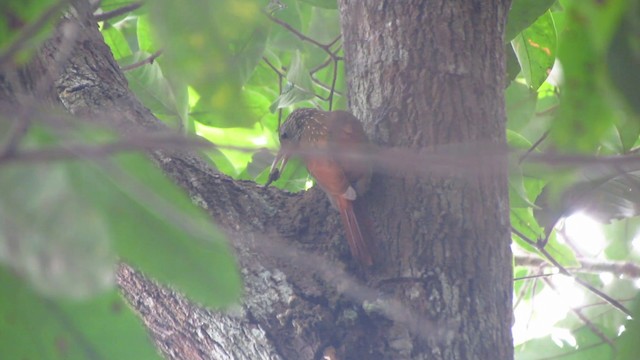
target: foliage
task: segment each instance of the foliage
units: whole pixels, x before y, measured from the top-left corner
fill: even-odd
[[[627,320],[620,307],[632,308],[638,319],[637,287],[620,263],[632,266],[640,260],[631,243],[639,228],[638,161],[632,161],[639,144],[640,6],[633,0],[592,1],[576,0],[514,0],[507,24],[505,41],[508,83],[505,92],[508,144],[518,151],[511,162],[509,185],[514,247],[517,258],[515,269],[516,352],[518,359],[538,359],[556,356],[579,359],[604,358],[614,355],[613,346],[621,340],[621,357],[632,359],[634,344],[625,338],[638,338],[638,324]],[[206,153],[220,171],[235,177],[263,183],[277,143],[276,127],[293,107],[345,108],[346,94],[337,6],[334,0],[211,1],[207,2],[158,0],[153,4],[100,22],[102,33],[137,96],[160,120],[182,132],[202,135],[217,146]],[[24,306],[16,311],[14,302],[0,302],[0,311],[15,314],[32,307],[52,319],[39,342],[53,353],[58,340],[51,332],[70,333],[71,354],[78,354],[99,335],[106,344],[105,334],[94,334],[78,315],[90,307],[104,316],[105,333],[117,334],[130,315],[126,306],[114,315],[105,309],[114,299],[112,284],[110,268],[117,257],[126,259],[150,275],[177,288],[207,305],[222,305],[237,297],[239,282],[232,261],[215,227],[142,157],[118,155],[107,164],[140,186],[131,190],[122,179],[85,160],[42,167],[13,167],[0,175],[3,188],[16,189],[22,185],[22,204],[9,194],[0,194],[0,216],[14,216],[15,232],[28,235],[35,250],[25,251],[23,258],[11,261],[0,254],[4,266],[0,275],[1,292],[24,296]],[[62,249],[62,262],[74,265],[80,245],[86,262],[75,265],[95,264],[84,278],[75,279],[72,269],[57,275],[63,286],[54,290],[41,286],[52,275],[23,265],[40,253]],[[601,222],[606,237],[598,255],[591,259],[568,235],[562,220],[577,212],[584,212]],[[306,188],[308,177],[303,167],[289,165],[277,185],[293,191]],[[54,3],[34,1],[29,11],[8,2],[29,24]],[[12,27],[0,22],[0,58],[16,39],[20,30]],[[156,201],[178,204],[170,208],[179,220],[158,211],[156,205],[135,194],[142,188]],[[40,134],[31,134],[34,147],[63,141],[44,128]],[[74,141],[103,140],[113,137],[91,128],[80,133]],[[52,208],[61,202],[61,193],[70,206],[49,219],[50,208],[35,207],[46,199]],[[119,0],[105,0],[97,12],[107,12],[130,4]],[[46,235],[61,241],[46,249],[39,241]],[[3,316],[0,333],[7,333],[14,323]],[[71,224],[81,223],[74,237],[63,232]],[[6,225],[2,228],[0,246],[9,246]],[[544,302],[550,298],[556,299],[553,318]],[[62,295],[74,294],[88,302],[72,302]],[[583,300],[573,305],[567,289]],[[595,258],[598,276],[587,267]],[[12,55],[17,62],[26,56],[23,51]],[[207,289],[213,283],[220,291],[213,295]],[[543,332],[532,330],[535,323],[542,323]],[[136,342],[131,351],[145,347]],[[11,349],[23,348],[17,340]],[[63,283],[74,278],[74,287]],[[145,219],[137,227],[133,219]],[[64,324],[77,324],[71,331]]]

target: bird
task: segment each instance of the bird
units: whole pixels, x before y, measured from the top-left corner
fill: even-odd
[[[291,156],[299,156],[317,184],[325,192],[334,208],[339,211],[345,230],[348,243],[352,256],[361,264],[370,266],[374,263],[369,247],[362,234],[362,222],[353,204],[368,190],[372,174],[371,163],[364,156],[370,143],[359,120],[346,110],[327,111],[311,108],[300,108],[293,111],[279,129],[280,148],[272,164],[267,185],[278,179]]]

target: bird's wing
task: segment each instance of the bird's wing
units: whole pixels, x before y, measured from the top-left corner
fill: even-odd
[[[340,165],[335,161],[333,159],[320,157],[314,157],[305,160],[309,173],[315,178],[317,183],[324,191],[330,195],[343,197],[349,200],[355,200],[356,196],[355,190],[351,186]]]
[[[356,189],[359,194],[363,194],[368,187],[371,176],[372,168],[371,159],[367,157],[371,153],[367,136],[361,124],[357,118],[348,112],[340,111],[334,111],[328,121],[329,122],[328,129],[329,129],[328,140],[332,145],[331,149],[333,154],[332,156],[339,166],[343,169],[348,180]]]

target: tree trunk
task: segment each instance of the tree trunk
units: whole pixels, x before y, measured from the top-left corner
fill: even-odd
[[[399,358],[399,353],[414,358],[445,359],[508,359],[513,357],[511,331],[512,279],[506,168],[477,163],[468,171],[454,169],[453,174],[437,164],[426,161],[405,164],[405,172],[381,170],[382,175],[375,177],[368,201],[376,223],[379,252],[384,254],[384,267],[373,275],[387,296],[398,298],[414,313],[423,315],[412,330],[411,324],[397,324],[381,329],[381,336],[389,346],[385,358]],[[503,31],[510,2],[473,0],[459,1],[358,1],[340,0],[351,110],[363,121],[371,137],[382,147],[401,147],[448,155],[453,159],[472,155],[460,144],[505,144]]]
[[[125,264],[119,270],[119,284],[133,307],[138,311],[165,357],[175,359],[315,359],[338,354],[330,359],[508,359],[513,357],[511,337],[511,266],[506,169],[470,169],[474,176],[453,176],[436,173],[426,177],[412,171],[377,174],[366,200],[373,219],[377,266],[362,270],[350,259],[339,217],[319,189],[293,195],[215,174],[196,153],[154,151],[149,154],[163,170],[205,208],[225,232],[235,250],[245,283],[244,303],[225,313],[203,309],[164,287],[158,286]],[[469,142],[504,144],[504,127],[502,35],[509,1],[350,1],[342,0],[341,9],[352,110],[364,122],[371,137],[382,147],[436,151],[435,145]],[[103,41],[85,1],[74,4],[79,15],[60,24],[55,35],[19,75],[6,73],[0,75],[0,99],[5,107],[29,104],[24,94],[37,99],[47,98],[80,119],[100,119],[125,131],[167,131],[129,91],[126,80]],[[411,169],[429,164],[413,164]]]

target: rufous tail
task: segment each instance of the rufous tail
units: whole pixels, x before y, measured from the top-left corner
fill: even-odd
[[[358,219],[354,210],[353,203],[352,201],[341,197],[338,197],[336,202],[340,212],[341,218],[343,222],[352,256],[363,265],[370,266],[374,263],[369,249],[362,234]]]

